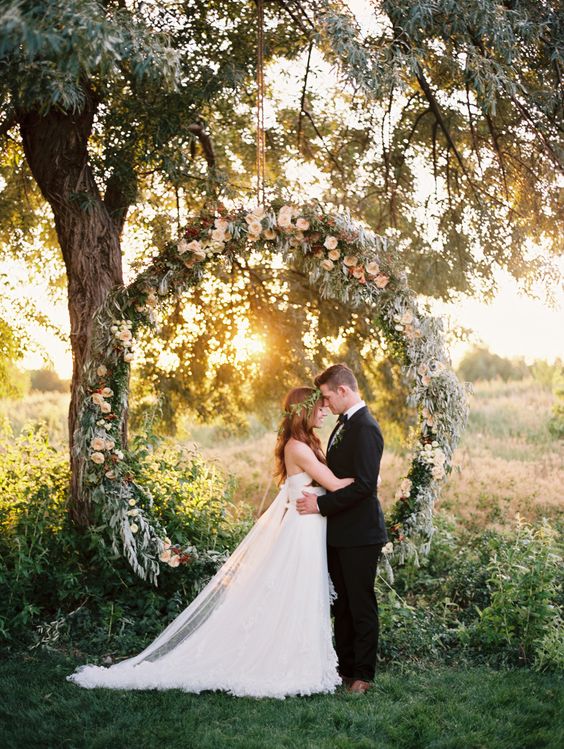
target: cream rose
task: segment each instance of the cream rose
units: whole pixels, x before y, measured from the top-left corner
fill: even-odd
[[[370,276],[376,276],[380,273],[380,268],[378,263],[374,261],[370,261],[372,262],[367,263],[365,267],[366,273]]]
[[[110,470],[105,473],[105,477],[111,480],[115,479],[117,475],[114,470]]]
[[[187,246],[187,250],[191,253],[198,255],[202,255],[205,256],[205,251],[202,246],[200,242],[196,240],[192,240]]]
[[[158,298],[156,294],[154,292],[150,292],[147,296],[146,300],[146,304],[151,307],[153,307],[157,306],[158,302]]]
[[[296,226],[299,230],[304,231],[308,230],[310,226],[310,224],[308,220],[302,217],[296,219]]]
[[[338,241],[336,237],[332,236],[327,236],[324,241],[324,245],[328,250],[332,250],[337,248],[338,244]]]
[[[337,249],[333,249],[328,252],[328,256],[332,261],[336,261],[340,258],[341,254],[339,250]]]
[[[262,226],[260,222],[252,222],[248,224],[248,229],[249,233],[260,236],[260,235],[262,231]]]
[[[105,450],[113,450],[115,446],[115,441],[111,439],[106,439],[105,441],[104,439]]]
[[[99,393],[93,393],[91,397],[92,402],[96,405],[101,406],[105,403],[104,397]]]
[[[100,408],[102,412],[103,413],[107,413],[105,414],[111,413],[111,405],[105,401],[104,402],[100,404]]]
[[[320,264],[323,269],[327,271],[332,271],[335,266],[334,262],[330,259],[326,258],[326,259],[322,260]]]
[[[106,366],[105,365],[101,365],[97,368],[96,372],[99,377],[104,377],[107,375],[108,371]]]
[[[292,224],[292,207],[285,205],[279,210],[277,220],[278,225],[283,228],[289,228]]]
[[[128,342],[132,339],[132,335],[131,331],[127,328],[123,328],[123,329],[116,333],[115,336],[117,339],[123,342]]]
[[[226,237],[224,231],[218,228],[217,228],[212,231],[211,236],[212,240],[215,242],[222,242],[226,241]]]
[[[358,257],[354,255],[348,255],[346,256],[345,256],[343,261],[346,267],[353,267],[357,265],[358,261]]]
[[[214,224],[215,228],[222,232],[226,232],[229,226],[229,221],[221,217],[217,217],[214,222]]]
[[[113,392],[110,387],[106,387],[102,389],[101,394],[104,398],[108,398],[112,397],[114,393]]]
[[[100,464],[104,463],[105,459],[105,457],[103,453],[97,451],[92,453],[91,452],[90,459],[96,464]]]
[[[184,238],[183,237],[177,245],[177,250],[179,254],[183,254],[189,250],[189,245],[186,239]]]
[[[90,444],[91,448],[95,451],[100,451],[106,449],[106,443],[104,439],[102,438],[96,437],[92,439]]]
[[[135,506],[137,503],[135,499],[132,498],[128,500],[128,504],[131,506]]]
[[[137,508],[135,508],[128,511],[127,510],[127,515],[132,517],[136,517],[139,513],[139,509]]]
[[[124,453],[120,450],[115,450],[114,454],[118,459],[119,460],[123,460],[124,458]]]
[[[378,288],[382,289],[386,287],[389,282],[389,277],[383,274],[378,274],[375,279],[375,283]]]
[[[130,363],[134,361],[135,357],[135,355],[131,352],[126,352],[123,357],[125,362]]]
[[[130,528],[132,534],[138,533],[139,527],[136,523],[131,523]]]
[[[252,215],[259,219],[261,219],[265,216],[266,210],[264,205],[260,205],[255,208],[251,211],[250,215]]]

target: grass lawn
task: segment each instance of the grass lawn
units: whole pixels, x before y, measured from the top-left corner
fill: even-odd
[[[267,747],[353,749],[534,749],[549,748],[560,749],[564,744],[564,707],[563,680],[557,676],[526,671],[498,671],[483,667],[439,667],[402,673],[397,667],[380,672],[374,690],[364,697],[343,693],[282,701],[233,698],[223,694],[207,693],[197,696],[176,691],[160,692],[130,692],[81,689],[65,681],[65,676],[73,670],[74,662],[61,656],[38,655],[13,656],[0,664],[0,745],[5,749],[27,747],[94,747],[100,749],[161,749],[167,747],[209,749],[263,749]]]

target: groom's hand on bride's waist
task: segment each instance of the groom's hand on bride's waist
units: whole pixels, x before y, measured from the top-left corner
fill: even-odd
[[[317,503],[318,495],[306,492],[303,492],[301,498],[296,501],[296,507],[299,514],[312,514],[319,513],[319,508]]]

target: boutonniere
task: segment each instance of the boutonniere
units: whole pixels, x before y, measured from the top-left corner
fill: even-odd
[[[331,449],[335,447],[339,444],[343,437],[343,435],[345,431],[345,424],[341,424],[340,427],[336,433],[330,445]]]

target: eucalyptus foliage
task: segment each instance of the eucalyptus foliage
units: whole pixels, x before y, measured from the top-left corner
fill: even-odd
[[[80,462],[83,493],[98,504],[112,532],[116,551],[119,546],[137,574],[155,581],[159,570],[158,558],[171,546],[163,531],[151,518],[151,497],[136,480],[135,467],[119,443],[127,407],[129,365],[135,354],[135,332],[144,325],[153,325],[159,301],[183,292],[186,288],[198,284],[209,265],[236,263],[262,244],[271,244],[280,261],[303,273],[308,283],[322,298],[337,299],[344,306],[370,319],[370,328],[382,331],[394,354],[400,358],[411,387],[411,399],[420,416],[419,433],[408,475],[400,484],[389,527],[395,544],[386,557],[386,563],[393,552],[399,561],[428,552],[433,531],[432,510],[441,482],[449,472],[454,451],[467,419],[466,392],[449,366],[440,323],[421,311],[401,269],[401,258],[390,243],[351,220],[348,214],[331,214],[317,203],[296,207],[277,201],[272,206],[206,213],[189,224],[177,245],[171,243],[131,285],[112,294],[96,318],[91,357],[82,378],[82,402],[79,425],[74,442]]]

